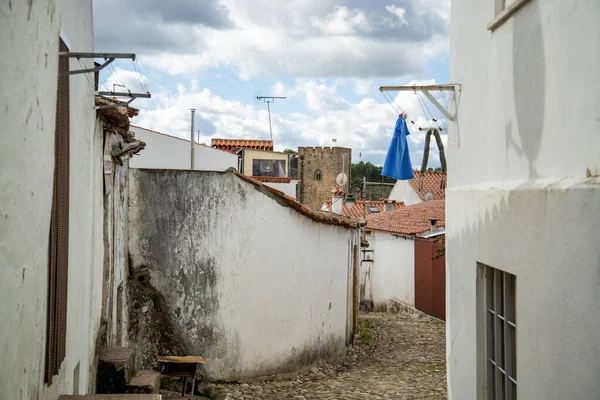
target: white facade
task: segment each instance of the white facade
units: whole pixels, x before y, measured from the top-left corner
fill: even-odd
[[[0,50],[4,56],[0,58],[0,122],[2,126],[2,144],[0,150],[0,200],[2,233],[0,237],[0,291],[1,295],[0,360],[0,397],[10,399],[56,399],[60,393],[88,393],[100,316],[102,283],[103,248],[102,183],[102,135],[94,131],[95,115],[93,89],[83,75],[70,76],[70,221],[66,356],[51,386],[44,385],[44,365],[46,341],[49,233],[52,198],[58,63],[58,43],[60,34],[72,51],[91,52],[93,48],[92,1],[64,1],[31,2],[13,1],[0,4]],[[81,69],[77,60],[70,60],[71,69]],[[91,66],[92,60],[81,60],[84,65]]]
[[[272,194],[264,188],[231,173],[184,171],[132,170],[130,174],[131,183],[130,212],[130,250],[133,271],[148,270],[147,287],[164,296],[168,317],[175,333],[192,353],[205,355],[210,361],[205,370],[213,380],[236,380],[296,370],[317,360],[341,354],[353,334],[353,270],[358,267],[359,241],[358,223],[352,228],[319,222],[282,203],[282,198]],[[170,196],[151,196],[149,190],[158,190]],[[143,343],[147,336],[138,340],[143,349],[152,345]],[[334,220],[339,217],[324,215],[325,219]]]
[[[366,236],[369,246],[363,256],[363,260],[374,260],[372,261],[362,261],[360,271],[360,293],[361,302],[377,311],[385,311],[390,300],[397,300],[414,307],[415,302],[414,285],[414,239],[395,236],[390,233],[378,231],[371,231]]]
[[[292,180],[288,183],[263,182],[264,185],[274,188],[295,199],[296,199],[297,188],[298,182],[297,180]]]
[[[491,33],[486,28],[494,17],[494,1],[457,1],[452,3],[450,82],[462,84],[457,97],[457,120],[449,126],[449,187],[447,193],[447,350],[449,399],[485,399],[484,310],[478,309],[478,262],[516,275],[516,354],[518,399],[597,399],[600,392],[600,321],[597,317],[600,306],[599,248],[600,225],[600,83],[596,75],[600,54],[592,50],[600,38],[600,3],[596,0],[576,0],[565,2],[530,0]]]
[[[408,180],[397,180],[389,196],[389,200],[394,200],[399,202],[403,202],[407,206],[423,202],[421,198],[411,185]]]
[[[133,125],[130,129],[135,135],[136,139],[144,141],[147,145],[146,150],[135,156],[130,161],[130,168],[157,169],[190,169],[191,165],[191,148],[189,140],[168,135]],[[238,169],[238,155],[199,144],[195,144],[194,153],[194,170],[222,171],[231,168]]]

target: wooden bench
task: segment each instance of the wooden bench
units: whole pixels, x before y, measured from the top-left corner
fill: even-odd
[[[188,378],[192,378],[192,388],[191,390],[192,400],[194,399],[195,380],[198,364],[208,364],[205,358],[201,356],[158,356],[157,359],[161,364],[161,369],[160,371],[161,375],[183,378],[182,393],[182,398],[185,394],[185,389]]]

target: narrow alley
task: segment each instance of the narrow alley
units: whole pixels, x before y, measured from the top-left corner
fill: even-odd
[[[326,364],[319,368],[314,367],[307,373],[288,380],[268,381],[252,384],[228,385],[224,387],[229,395],[223,398],[237,400],[260,399],[268,400],[299,399],[341,400],[376,399],[446,399],[445,334],[445,323],[436,319],[422,315],[370,313],[360,316],[360,330],[355,347],[349,350],[344,358],[336,363]]]

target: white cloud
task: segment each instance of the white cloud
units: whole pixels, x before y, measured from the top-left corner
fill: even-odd
[[[398,7],[395,5],[386,5],[386,10],[391,13],[397,17],[397,23],[400,25],[404,25],[408,23],[406,19],[406,9],[402,8],[403,7]]]
[[[382,99],[366,98],[357,103],[349,103],[338,95],[335,87],[309,80],[299,81],[292,90],[295,96],[306,103],[308,108],[318,109],[318,115],[296,112],[286,116],[271,112],[275,145],[279,150],[301,146],[326,146],[331,144],[331,138],[337,138],[337,145],[352,148],[355,162],[360,152],[363,160],[381,164],[387,151],[397,116],[396,111]],[[267,110],[258,105],[245,104],[238,101],[225,100],[206,89],[195,91],[180,85],[177,94],[159,93],[153,99],[155,110],[142,110],[133,123],[155,130],[184,137],[189,136],[190,120],[189,108],[193,105],[197,110],[196,114],[206,126],[212,127],[210,132],[201,129],[201,142],[210,143],[210,137],[249,138],[269,139],[269,126]],[[429,126],[413,93],[404,92],[396,95],[395,100],[419,126]],[[409,137],[413,166],[420,166],[425,135],[409,124],[412,133]],[[430,165],[440,165],[433,140]],[[425,84],[433,81],[410,82],[410,84]]]
[[[184,12],[174,13],[172,4],[153,1],[143,8],[143,14],[128,2],[119,2],[120,13],[113,13],[115,0],[96,0],[95,5],[97,47],[114,51],[127,44],[127,51],[139,52],[139,61],[169,73],[192,75],[210,68],[231,67],[245,80],[274,73],[285,73],[294,77],[314,78],[323,77],[341,77],[360,78],[415,75],[424,71],[428,60],[446,53],[448,49],[449,0],[398,0],[393,4],[348,0],[341,6],[333,0],[290,0],[283,2],[268,0],[215,0],[203,16],[202,7],[186,0],[186,9],[195,18],[188,18]]]
[[[336,6],[335,11],[334,11],[322,18],[312,16],[310,19],[312,26],[325,35],[353,35],[362,32],[371,32],[373,29],[368,20],[366,13],[359,9],[355,9],[351,10],[343,6]]]
[[[373,85],[372,81],[368,80],[360,79],[355,79],[354,82],[355,88],[355,92],[360,95],[365,95],[370,92],[373,88]]]

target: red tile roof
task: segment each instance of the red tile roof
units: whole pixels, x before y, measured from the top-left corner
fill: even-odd
[[[384,213],[384,209],[385,201],[370,201],[368,200],[365,202],[361,200],[356,200],[352,207],[348,207],[347,203],[344,203],[342,207],[342,215],[354,218],[363,219],[363,203],[366,203],[366,215],[374,214],[370,211],[368,207],[376,207],[380,213]],[[324,205],[327,209],[327,211],[332,212],[332,200],[325,200]],[[396,207],[404,207],[404,202],[396,202]],[[378,213],[373,213],[377,215]]]
[[[252,176],[252,178],[261,182],[265,183],[290,183],[293,179],[289,177],[282,177],[262,176]]]
[[[264,150],[273,151],[274,148],[272,140],[239,139],[230,139],[213,138],[211,141],[211,147],[230,151],[241,148],[245,148],[257,150]]]
[[[409,180],[409,183],[422,200],[425,200],[425,196],[428,192],[432,192],[434,200],[441,200],[445,199],[446,176],[440,171],[427,171],[423,174],[422,185],[422,191],[419,190],[419,177],[421,172],[415,169],[414,174],[414,179]],[[443,181],[443,187],[441,184]]]
[[[413,235],[425,232],[430,229],[430,219],[437,219],[437,226],[445,226],[445,200],[432,200],[408,206],[397,208],[396,210],[378,214],[374,214],[367,216],[367,230],[373,230],[382,231],[406,235]]]

